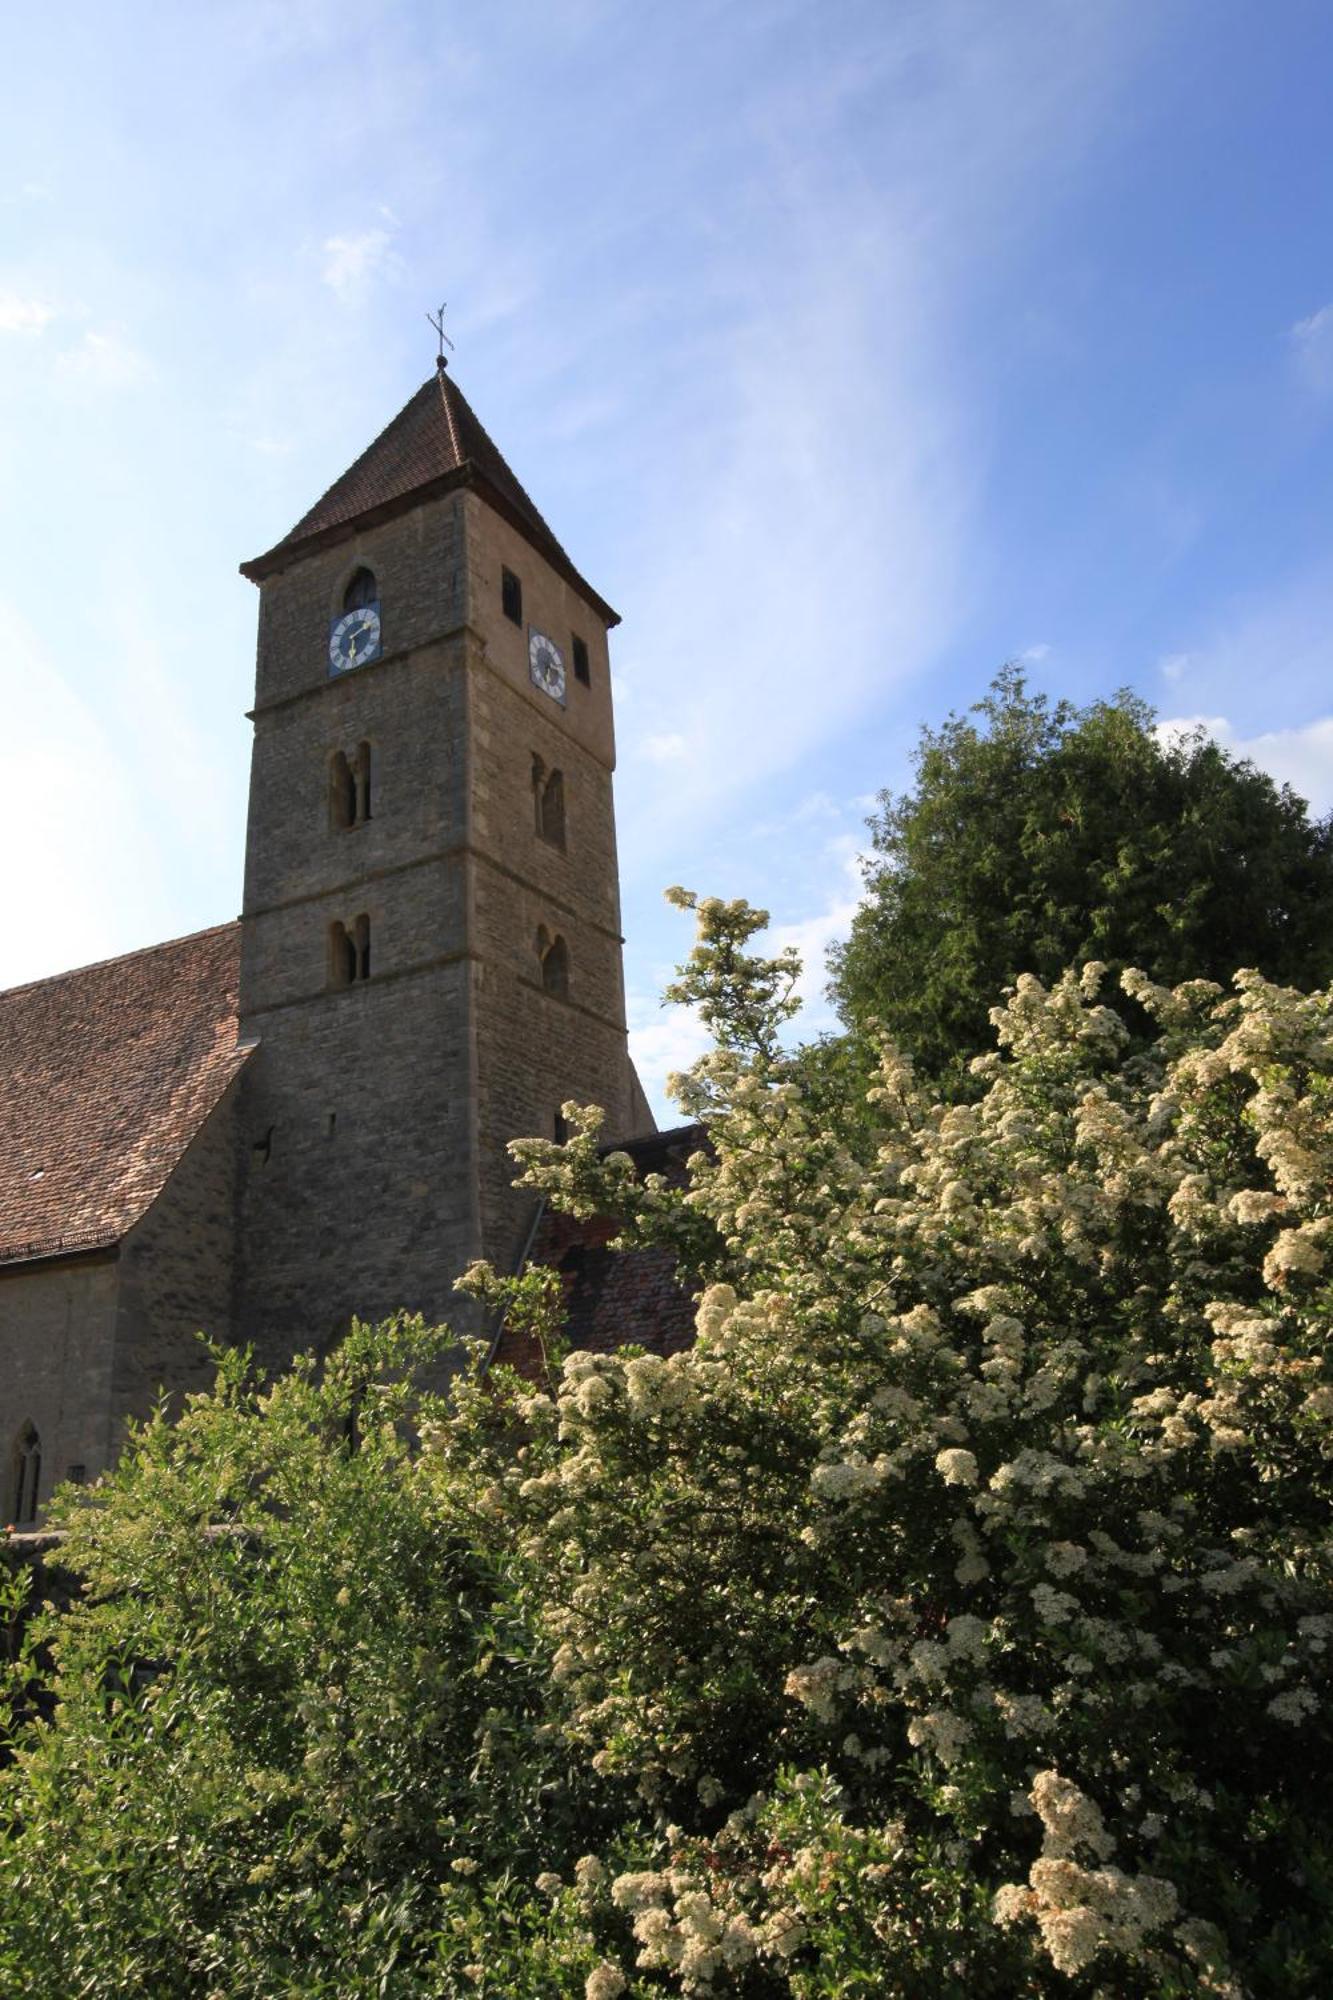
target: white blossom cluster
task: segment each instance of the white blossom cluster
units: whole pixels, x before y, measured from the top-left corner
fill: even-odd
[[[919,1851],[966,1877],[974,1843],[1007,1855],[986,1905],[1002,1949],[1036,1951],[1061,1976],[1093,1969],[1113,1992],[1119,1967],[1217,1995],[1232,1992],[1227,1923],[1204,1865],[1235,1756],[1257,1774],[1325,1739],[1333,1650],[1333,1371],[1327,1258],[1333,1239],[1333,1008],[1242,973],[1230,995],[1202,981],[1167,993],[1132,973],[1123,984],[1162,1029],[1152,1053],[1135,1052],[1093,966],[1048,990],[1024,978],[995,1016],[999,1053],[978,1060],[974,1102],[934,1105],[890,1048],[870,1093],[873,1141],[824,1116],[763,1026],[778,974],[765,977],[684,1088],[687,1108],[708,1113],[712,1143],[683,1189],[634,1183],[596,1152],[594,1115],[580,1112],[571,1146],[524,1148],[529,1180],[570,1204],[626,1215],[625,1242],[666,1242],[704,1266],[696,1346],[684,1356],[570,1354],[552,1385],[558,1439],[538,1428],[503,1477],[518,1506],[520,1558],[553,1579],[546,1618],[570,1741],[655,1812],[700,1815],[662,1867],[617,1876],[611,1902],[629,1923],[638,1966],[704,1992],[753,1959],[796,1962],[830,1917],[813,1885],[855,1864],[857,1908],[882,1876],[903,1896]],[[737,1686],[785,1759],[822,1773],[822,1832],[759,1864],[756,1826],[815,1809],[805,1792],[741,1810],[726,1762]],[[737,905],[700,906],[705,934],[735,939]],[[864,1917],[884,1949],[910,1949],[887,1907]],[[908,1773],[913,1804],[902,1839],[889,1831]],[[731,1806],[733,1835],[706,1830]]]

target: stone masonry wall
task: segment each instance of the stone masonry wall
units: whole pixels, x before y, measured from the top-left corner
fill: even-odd
[[[230,1340],[235,1198],[237,1079],[214,1108],[167,1181],[163,1191],[122,1243],[111,1402],[113,1449],[125,1418],[148,1414],[163,1386],[169,1388],[176,1408],[186,1392],[208,1386],[215,1371],[198,1336],[202,1330],[215,1340]]]
[[[90,1479],[107,1466],[112,1452],[111,1387],[119,1279],[114,1251],[7,1268],[0,1272],[0,1502],[0,1526],[13,1519],[14,1495],[13,1453],[18,1434],[27,1422],[35,1424],[41,1443],[40,1501],[46,1501],[55,1485],[81,1466]]]

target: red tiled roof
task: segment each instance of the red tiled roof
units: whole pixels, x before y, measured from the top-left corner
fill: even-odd
[[[290,559],[313,548],[347,538],[357,527],[387,517],[436,492],[471,484],[614,624],[618,616],[579,574],[450,375],[442,368],[423,385],[385,429],[276,546],[242,566],[242,573],[257,582],[283,568]]]
[[[0,1262],[16,1262],[114,1244],[145,1212],[250,1051],[236,1042],[240,925],[231,924],[0,993]]]
[[[606,1247],[621,1225],[607,1216],[581,1220],[546,1208],[539,1219],[528,1262],[556,1267],[566,1279],[566,1337],[573,1349],[604,1353],[631,1343],[663,1356],[687,1348],[694,1339],[696,1296],[681,1280],[670,1252],[659,1249],[613,1251]],[[708,1145],[702,1126],[690,1125],[617,1145],[611,1150],[628,1152],[641,1176],[656,1171],[677,1185],[684,1180],[688,1155]],[[501,1330],[493,1359],[535,1379],[540,1374],[540,1356],[506,1324]]]

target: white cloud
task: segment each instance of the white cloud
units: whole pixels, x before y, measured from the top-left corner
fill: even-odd
[[[709,1034],[693,1009],[680,1005],[661,1006],[654,998],[633,993],[628,1000],[630,1053],[641,1082],[660,1124],[678,1123],[681,1113],[666,1096],[666,1079],[670,1074],[688,1069],[710,1046]]]
[[[0,658],[0,695],[13,741],[23,744],[23,754],[11,759],[7,779],[7,809],[12,825],[23,828],[24,847],[41,865],[12,867],[7,874],[4,948],[0,963],[0,988],[19,983],[158,940],[169,926],[168,905],[156,844],[126,769],[98,718],[56,669],[15,604],[0,607],[6,643]]]
[[[638,746],[638,754],[652,763],[663,765],[677,762],[687,755],[689,746],[686,737],[677,733],[662,733],[647,737]]]
[[[794,1027],[803,1040],[835,1027],[836,1019],[824,992],[828,978],[826,958],[830,945],[845,938],[864,895],[862,864],[863,850],[857,838],[845,834],[828,843],[823,852],[834,877],[825,904],[809,917],[772,926],[764,941],[764,949],[775,951],[795,946],[803,965],[796,991],[803,1009]]]
[[[1333,808],[1333,716],[1319,717],[1305,725],[1264,732],[1246,738],[1238,733],[1227,718],[1216,714],[1165,718],[1156,725],[1160,740],[1170,742],[1200,728],[1235,756],[1247,758],[1280,783],[1289,784],[1319,816]]]
[[[886,706],[898,689],[929,670],[970,612],[977,562],[977,514],[989,471],[987,410],[973,406],[948,336],[1049,204],[1054,161],[1067,185],[1132,60],[1139,31],[1119,12],[1034,7],[1020,19],[969,6],[873,11],[874,32],[822,72],[755,95],[742,116],[754,163],[755,268],[734,252],[743,232],[716,233],[728,246],[724,265],[697,269],[696,368],[686,424],[676,397],[657,432],[645,422],[642,449],[653,466],[653,491],[619,596],[638,634],[637,721],[649,735],[684,734],[692,748],[687,764],[641,785],[626,820],[624,848],[631,881],[658,846],[665,811],[716,824],[757,788]],[[874,179],[850,171],[835,138],[851,115],[874,108],[884,152]],[[771,270],[785,273],[775,298]]]
[[[1178,652],[1165,655],[1158,661],[1158,669],[1164,679],[1171,683],[1177,683],[1183,678],[1191,664],[1191,655],[1186,652]]]
[[[393,234],[389,228],[373,228],[354,234],[333,236],[324,241],[323,280],[344,303],[357,303],[366,297],[375,279],[393,274],[401,269],[401,260],[393,247]]]
[[[1039,664],[1050,656],[1052,649],[1048,643],[1040,642],[1022,650],[1018,656],[1020,661],[1033,664]]]
[[[58,356],[57,367],[64,379],[99,389],[116,389],[134,387],[152,372],[146,357],[115,331],[102,332],[90,329],[74,347],[65,350]]]
[[[1289,330],[1289,336],[1299,374],[1310,389],[1322,396],[1333,392],[1333,301],[1307,317],[1296,322]]]
[[[22,296],[12,292],[0,292],[0,333],[34,334],[42,332],[55,316],[55,309],[39,298]]]

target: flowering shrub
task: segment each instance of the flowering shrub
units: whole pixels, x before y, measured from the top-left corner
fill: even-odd
[[[1130,1045],[1096,965],[1046,988],[1024,978],[993,1016],[999,1047],[976,1062],[976,1101],[939,1107],[887,1046],[873,1088],[869,1163],[862,1106],[813,1108],[780,1038],[794,966],[748,953],[763,913],[709,900],[678,992],[702,1006],[717,1045],[676,1089],[712,1136],[683,1187],[635,1180],[625,1156],[599,1152],[596,1112],[567,1106],[573,1138],[516,1147],[526,1181],[577,1212],[622,1214],[625,1242],[670,1244],[700,1285],[697,1343],[687,1355],[565,1353],[554,1274],[469,1272],[464,1287],[531,1338],[544,1380],[484,1369],[478,1345],[442,1397],[407,1386],[424,1334],[366,1335],[330,1376],[255,1387],[227,1362],[217,1395],[144,1432],[111,1482],[71,1505],[69,1556],[92,1590],[36,1634],[54,1645],[54,1721],[18,1721],[0,1796],[0,1971],[23,1967],[29,1993],[630,1995],[1298,1996],[1333,1984],[1333,1844],[1329,1832],[1330,1527],[1333,1003],[1238,975],[1233,989],[1123,982],[1160,1031],[1149,1052]],[[141,1688],[128,1663],[160,1663]]]

